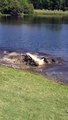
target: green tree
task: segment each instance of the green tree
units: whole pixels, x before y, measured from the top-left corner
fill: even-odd
[[[33,13],[33,5],[35,9],[47,9],[51,10],[49,9],[53,10],[57,9],[57,10],[61,9],[64,10],[68,9],[68,0],[0,0],[0,11],[3,13],[14,14],[23,12],[27,14],[31,13],[29,14]]]
[[[22,12],[22,7],[19,1],[17,0],[0,0],[0,8],[1,12],[5,14],[9,14],[16,13],[16,14],[20,12]]]
[[[25,4],[24,7],[24,13],[27,14],[32,14],[34,9],[33,4]]]
[[[34,6],[34,8],[38,9],[42,8],[40,9],[49,9],[54,10],[55,9],[59,10],[60,9],[65,10],[65,8],[68,8],[68,0],[30,0],[31,2]]]

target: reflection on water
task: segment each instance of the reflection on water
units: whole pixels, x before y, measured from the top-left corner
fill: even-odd
[[[9,17],[2,17],[0,18],[0,22],[4,24],[13,24],[11,25],[15,24],[19,25],[24,23],[25,24],[50,24],[48,23],[53,24],[68,24],[68,17],[64,16],[66,17],[57,16],[59,17],[50,17],[52,16],[48,17],[42,17],[28,16],[23,16],[23,18],[18,17],[20,18],[16,18],[8,16]]]

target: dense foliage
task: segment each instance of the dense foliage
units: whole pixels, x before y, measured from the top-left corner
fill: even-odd
[[[33,13],[33,4],[32,4],[27,0],[0,0],[0,12],[6,14],[18,15],[20,13],[24,13],[29,14]]]
[[[64,10],[68,9],[68,0],[30,0],[34,6],[34,8],[39,9],[43,9],[56,10],[56,9],[59,10],[59,9]]]
[[[22,8],[20,2],[17,0],[0,0],[0,11],[5,14],[11,14],[9,13],[14,14],[12,13],[16,14],[22,11]]]
[[[56,9],[59,10],[67,10],[68,8],[68,0],[0,0],[0,12],[6,14],[13,14],[18,15],[16,14],[23,12],[21,13],[29,14],[33,13],[33,5],[35,9],[43,9],[56,10]]]

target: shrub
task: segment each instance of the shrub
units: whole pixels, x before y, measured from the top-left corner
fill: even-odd
[[[0,7],[1,13],[8,14],[15,14],[13,13],[17,14],[21,12],[22,12],[22,7],[19,1],[17,0],[2,0],[4,1],[1,0],[0,3]]]
[[[34,9],[33,4],[25,4],[24,7],[24,14],[32,14]]]

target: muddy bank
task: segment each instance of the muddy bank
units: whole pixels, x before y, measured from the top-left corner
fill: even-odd
[[[24,53],[20,52],[0,51],[0,65],[3,65],[8,66],[14,68],[29,70],[41,73],[41,74],[45,75],[52,80],[54,79],[54,80],[65,83],[68,83],[68,62],[65,61],[61,58],[57,58],[57,57],[46,54],[38,53],[32,53],[30,54],[36,57],[41,60],[43,59],[44,63],[43,65],[34,64],[36,63],[31,56],[27,56],[27,54],[25,51]]]

